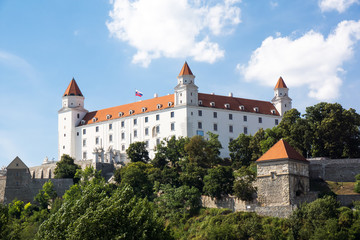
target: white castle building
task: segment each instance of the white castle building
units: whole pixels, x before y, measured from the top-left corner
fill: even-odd
[[[84,108],[84,96],[73,78],[62,98],[62,107],[58,112],[58,149],[59,159],[65,153],[78,160],[92,160],[96,162],[118,162],[126,160],[126,150],[132,142],[144,141],[152,158],[155,153],[155,147],[163,139],[173,136],[191,137],[195,135],[200,135],[206,138],[209,131],[219,135],[219,139],[223,147],[220,156],[225,157],[229,156],[228,143],[242,133],[254,135],[260,128],[271,128],[279,124],[284,113],[291,109],[291,100],[288,96],[289,90],[281,77],[279,79],[274,89],[274,97],[271,102],[238,98],[231,93],[227,97],[213,94],[199,93],[195,82],[195,78],[186,61],[177,78],[177,83],[173,94],[118,106],[90,112]]]

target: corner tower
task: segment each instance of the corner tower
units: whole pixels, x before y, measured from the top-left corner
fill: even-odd
[[[286,85],[282,77],[280,77],[274,89],[274,97],[271,102],[272,102],[275,107],[282,117],[284,115],[286,111],[290,110],[292,107],[292,100],[288,95],[289,90]]]
[[[188,62],[185,62],[182,68],[178,77],[177,76],[178,81],[178,85],[174,88],[175,92],[175,106],[184,105],[190,105],[197,106],[198,104],[198,87],[196,86],[194,81],[195,77],[192,72],[187,63]]]
[[[78,126],[80,122],[88,111],[84,107],[84,97],[81,92],[74,78],[73,78],[67,88],[62,98],[62,108],[58,112],[58,157],[59,161],[63,154],[67,154],[74,158],[76,157],[75,144],[77,134],[75,130],[76,126]]]

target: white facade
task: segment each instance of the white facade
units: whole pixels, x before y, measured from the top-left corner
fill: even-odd
[[[173,95],[164,96],[129,104],[92,112],[87,112],[84,108],[82,95],[76,84],[78,91],[63,97],[63,107],[59,112],[59,160],[62,154],[68,154],[78,160],[92,159],[93,161],[110,162],[126,161],[126,150],[131,143],[142,141],[146,142],[151,158],[155,156],[155,147],[163,139],[173,136],[191,137],[195,135],[201,135],[207,138],[208,131],[219,135],[219,139],[223,147],[221,157],[229,157],[228,143],[242,133],[254,135],[260,128],[265,129],[275,127],[281,120],[281,115],[275,106],[269,102],[236,98],[232,96],[223,96],[198,93],[198,88],[195,84],[191,71],[186,63],[178,78],[178,84]],[[72,107],[69,103],[73,103],[77,107]],[[80,92],[81,96],[75,96]]]

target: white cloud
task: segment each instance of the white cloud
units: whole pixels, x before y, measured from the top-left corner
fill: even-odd
[[[322,12],[335,10],[341,13],[343,12],[348,8],[353,4],[358,3],[360,2],[357,0],[320,0],[319,2],[319,6]]]
[[[13,68],[17,70],[19,72],[24,74],[33,81],[37,80],[36,79],[36,72],[32,65],[30,64],[24,59],[11,53],[4,51],[0,50],[0,66],[3,65],[9,68]]]
[[[257,81],[264,85],[273,86],[275,82],[281,74],[288,86],[294,87],[305,86],[309,88],[309,96],[321,100],[325,100],[336,99],[339,95],[339,89],[342,84],[341,74],[345,73],[342,67],[343,63],[348,60],[353,56],[354,46],[360,39],[360,21],[344,21],[339,23],[334,31],[329,34],[326,39],[321,33],[310,31],[295,40],[288,37],[279,37],[277,38],[269,37],[264,40],[259,48],[254,51],[247,65],[238,65],[237,67],[247,81]]]
[[[151,60],[162,57],[173,58],[180,58],[193,57],[196,61],[200,61],[212,63],[224,56],[224,52],[219,45],[219,44],[210,40],[210,35],[217,36],[225,34],[231,34],[235,26],[240,23],[240,8],[236,6],[242,0],[224,0],[211,5],[200,0],[116,0],[112,2],[113,4],[113,9],[110,13],[111,21],[106,23],[111,35],[127,43],[137,49],[137,53],[133,57],[132,62],[141,64],[146,67],[150,64]]]
[[[272,9],[273,7],[273,9],[278,7],[278,2],[274,1],[270,1],[270,5]]]

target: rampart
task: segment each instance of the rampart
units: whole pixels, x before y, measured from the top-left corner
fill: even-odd
[[[320,178],[326,181],[345,182],[355,182],[355,175],[360,174],[360,159],[338,159],[316,158],[311,159],[307,159],[310,163],[309,167],[310,179],[318,179]]]

